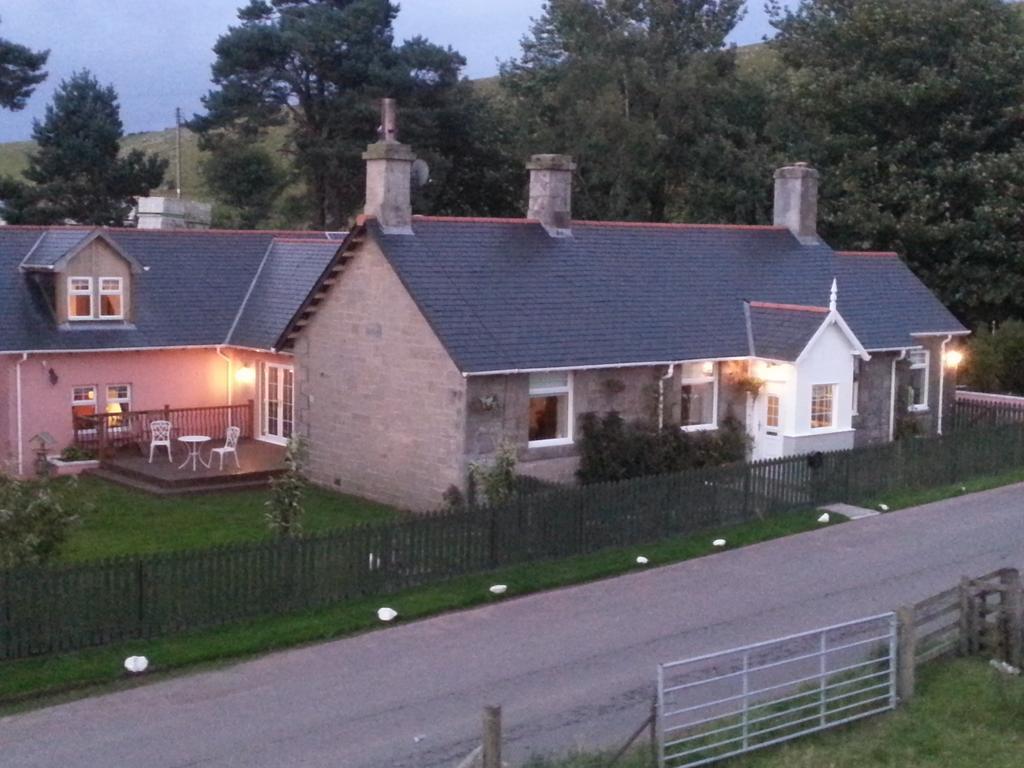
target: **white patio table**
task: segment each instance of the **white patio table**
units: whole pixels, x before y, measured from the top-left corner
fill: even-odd
[[[208,469],[211,463],[203,460],[200,454],[200,446],[211,441],[211,437],[199,435],[184,435],[177,438],[179,442],[183,443],[188,447],[189,453],[184,463],[180,465],[179,470],[185,468],[191,460],[192,466],[192,471],[197,471],[197,464],[201,464]]]

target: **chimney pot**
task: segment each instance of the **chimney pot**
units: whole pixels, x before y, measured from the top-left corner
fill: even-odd
[[[539,154],[532,156],[527,165],[530,175],[528,218],[539,221],[551,237],[564,237],[571,236],[571,216],[572,174],[576,167],[570,156],[557,154]]]
[[[818,242],[817,229],[819,173],[806,162],[798,162],[791,165],[780,168],[774,174],[775,183],[774,200],[774,225],[788,228],[801,242],[808,244]]]

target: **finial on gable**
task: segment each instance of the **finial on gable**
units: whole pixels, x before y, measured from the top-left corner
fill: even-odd
[[[837,295],[838,297],[837,281],[835,277],[832,282],[830,294],[829,309],[831,311],[836,311],[837,307]]]

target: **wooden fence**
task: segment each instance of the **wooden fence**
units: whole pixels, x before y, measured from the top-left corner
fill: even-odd
[[[857,503],[896,488],[925,488],[1024,466],[1024,423],[961,430],[941,438],[916,439],[842,452],[792,457],[591,486],[560,488],[517,498],[503,506],[423,515],[388,524],[358,527],[320,535],[152,556],[128,557],[68,566],[21,568],[0,573],[0,659],[61,652],[136,638],[148,638],[255,617],[313,609],[365,596],[381,595],[512,564],[559,558],[701,532],[839,501]]]
[[[165,405],[163,409],[134,411],[119,413],[102,413],[92,416],[79,418],[74,429],[74,444],[80,448],[97,451],[99,456],[106,456],[109,450],[132,446],[148,447],[150,439],[150,421],[164,420],[172,422],[172,436],[193,435],[204,435],[216,438],[223,437],[228,426],[239,426],[242,438],[254,437],[254,404],[251,400],[243,404],[185,408],[171,408]]]
[[[988,395],[970,392],[957,392],[953,413],[953,424],[955,429],[973,428],[1003,424],[1024,424],[1024,398]]]

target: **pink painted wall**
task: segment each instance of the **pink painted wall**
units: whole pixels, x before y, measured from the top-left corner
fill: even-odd
[[[256,384],[239,384],[235,375],[238,368],[265,359],[290,362],[291,357],[229,349],[224,351],[232,360],[230,377],[227,362],[212,349],[150,350],[125,352],[32,354],[22,366],[24,471],[31,472],[33,460],[29,439],[44,430],[57,439],[57,452],[72,441],[71,399],[73,387],[93,385],[97,388],[97,411],[102,412],[105,407],[106,385],[131,384],[133,410],[157,409],[169,404],[172,408],[193,407],[227,404],[229,395],[229,377],[232,403],[243,403],[250,399],[257,400]],[[12,470],[17,470],[17,431],[14,366],[20,355],[0,356],[0,459]],[[50,368],[58,378],[56,385],[50,382]]]

